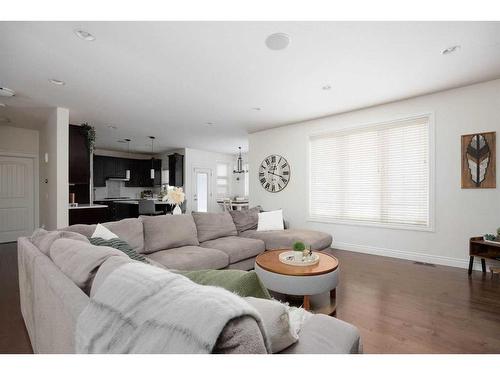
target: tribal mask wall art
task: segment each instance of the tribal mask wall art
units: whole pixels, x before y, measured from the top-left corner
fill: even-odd
[[[495,131],[494,132],[482,133],[466,135],[462,135],[462,177],[461,175],[462,188],[495,188],[496,186],[496,135]]]

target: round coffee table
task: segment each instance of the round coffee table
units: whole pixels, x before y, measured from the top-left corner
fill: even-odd
[[[255,271],[265,286],[269,289],[276,292],[291,295],[303,296],[303,306],[306,310],[310,310],[310,296],[321,294],[326,292],[330,292],[330,297],[335,299],[335,289],[338,283],[338,268],[339,262],[335,257],[321,252],[313,252],[320,257],[319,263],[311,266],[295,266],[282,263],[279,259],[279,254],[290,249],[277,249],[264,252],[257,256],[255,263]],[[329,315],[335,311],[335,305],[332,310],[328,311]]]

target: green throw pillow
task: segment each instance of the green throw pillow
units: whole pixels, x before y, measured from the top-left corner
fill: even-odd
[[[175,271],[178,273],[188,278],[195,283],[202,285],[208,285],[221,287],[242,297],[249,297],[247,296],[266,299],[272,299],[268,291],[262,283],[255,271],[229,270],[201,270],[199,271]]]
[[[131,247],[127,242],[119,238],[115,238],[108,240],[98,237],[93,238],[89,238],[90,244],[97,246],[106,246],[114,248],[119,250],[126,254],[129,258],[149,264],[148,260],[142,255],[138,253],[133,249]]]

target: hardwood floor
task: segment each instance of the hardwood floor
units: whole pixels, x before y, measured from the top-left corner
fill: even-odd
[[[416,264],[410,261],[343,251],[333,250],[332,252],[340,261],[340,279],[337,291],[337,318],[347,321],[358,327],[362,338],[365,353],[500,353],[500,279],[497,277],[492,280],[489,273],[485,275],[475,270],[469,278],[466,270],[451,267]]]
[[[500,353],[500,278],[491,279],[489,272],[486,276],[475,270],[470,278],[467,274],[467,270],[449,267],[421,265],[408,261],[337,250],[331,251],[340,261],[340,279],[337,291],[337,317],[353,324],[360,329],[365,353]],[[16,243],[0,245],[0,353],[31,353],[31,349],[20,311],[17,275],[17,260]]]
[[[32,350],[29,339],[20,310],[18,279],[17,252],[17,243],[8,243],[6,244],[0,244],[0,354],[27,354],[32,353]]]

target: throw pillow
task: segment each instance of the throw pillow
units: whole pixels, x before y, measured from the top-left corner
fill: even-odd
[[[112,232],[107,228],[100,224],[97,224],[96,228],[91,237],[92,238],[101,238],[107,240],[113,239],[114,238],[118,238],[118,236]]]
[[[94,237],[89,239],[90,243],[96,246],[105,246],[120,250],[127,255],[131,259],[146,263],[149,263],[147,259],[142,255],[138,253],[125,241],[119,238],[113,238],[108,240],[98,237]]]
[[[249,230],[256,230],[258,225],[258,215],[262,210],[261,206],[257,206],[247,210],[237,210],[229,211],[238,232],[239,233]]]
[[[71,239],[88,243],[88,239],[84,235],[70,231],[47,231],[42,228],[37,228],[34,232],[30,238],[31,242],[43,253],[48,256],[51,245],[52,246],[53,242],[61,238]]]
[[[188,278],[195,283],[202,285],[208,285],[221,287],[242,297],[246,297],[248,296],[266,299],[270,299],[271,297],[268,291],[259,278],[255,271],[229,270],[202,270],[198,271],[174,271]]]
[[[281,209],[274,211],[262,212],[258,214],[258,222],[257,231],[265,231],[280,230],[284,230],[283,214]]]
[[[54,241],[50,249],[50,257],[57,267],[79,287],[88,295],[95,274],[101,264],[109,258],[114,256],[127,257],[122,251],[113,248],[101,246],[95,246],[87,242],[71,240],[62,238]]]
[[[258,298],[248,297],[244,299],[257,310],[261,316],[262,320],[270,345],[272,353],[278,353],[298,341],[299,337],[296,328],[291,325],[288,306],[276,300],[267,300]]]
[[[217,213],[213,213],[191,212],[196,225],[198,238],[199,242],[203,242],[217,238],[237,235],[237,231],[231,215],[227,212]]]

